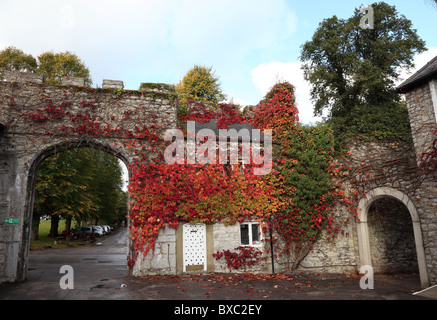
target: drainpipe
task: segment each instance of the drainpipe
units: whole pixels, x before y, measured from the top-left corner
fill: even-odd
[[[272,270],[272,274],[275,274],[274,265],[274,259],[273,244],[272,229],[271,216],[269,217],[269,221],[270,227],[269,225],[270,241],[271,258]]]

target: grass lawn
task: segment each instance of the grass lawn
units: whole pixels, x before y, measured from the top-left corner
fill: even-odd
[[[43,248],[47,246],[51,246],[53,248],[63,248],[67,247],[67,242],[75,245],[83,245],[87,243],[86,241],[78,240],[64,240],[60,243],[55,244],[54,239],[48,236],[50,231],[51,221],[47,220],[40,221],[38,237],[39,237],[39,240],[31,241],[30,247],[34,249]],[[65,220],[60,220],[58,229],[59,235],[65,228]],[[76,222],[72,220],[72,224],[71,228],[75,228]]]

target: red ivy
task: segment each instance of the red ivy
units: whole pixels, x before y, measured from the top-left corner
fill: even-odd
[[[259,262],[260,257],[259,257],[262,253],[262,251],[253,247],[241,246],[235,249],[237,250],[235,251],[226,250],[218,251],[212,255],[216,260],[220,260],[223,257],[226,261],[229,269],[239,269],[239,268],[253,265]]]
[[[166,227],[177,228],[179,221],[211,223],[219,221],[229,224],[251,218],[264,223],[264,227],[269,227],[269,221],[275,221],[281,225],[277,229],[283,237],[298,238],[302,236],[302,230],[294,229],[291,224],[284,224],[282,217],[283,199],[279,196],[286,190],[290,191],[282,174],[274,170],[268,176],[256,176],[252,174],[253,165],[247,163],[244,169],[237,165],[233,167],[224,165],[170,165],[164,164],[163,152],[170,142],[163,141],[161,137],[164,129],[168,127],[165,122],[157,121],[157,116],[146,119],[138,119],[136,110],[126,109],[123,114],[123,120],[130,119],[136,122],[136,127],[129,129],[125,128],[122,122],[113,126],[114,116],[109,123],[105,123],[98,113],[98,102],[91,100],[83,100],[76,111],[66,111],[71,105],[66,91],[64,95],[66,101],[55,105],[50,99],[41,99],[44,106],[34,114],[26,114],[34,122],[54,121],[63,119],[67,122],[58,129],[65,134],[75,133],[81,136],[105,136],[114,139],[114,144],[122,142],[125,148],[133,150],[136,160],[130,164],[131,176],[129,186],[130,206],[129,211],[131,238],[133,256],[128,258],[128,265],[133,267],[139,252],[143,252],[145,256],[149,250],[154,248],[159,232]],[[190,120],[205,123],[217,118],[217,128],[224,128],[231,124],[249,122],[260,130],[272,129],[274,138],[279,141],[293,130],[298,122],[298,113],[294,100],[293,87],[287,82],[276,86],[254,110],[254,116],[243,115],[238,106],[231,104],[220,104],[215,111],[201,103],[189,103],[188,113],[179,115],[180,122],[185,123]],[[230,268],[238,268],[258,262],[259,249],[241,247],[235,252],[226,251],[215,254],[216,260],[225,257]],[[322,201],[316,209],[320,212],[331,209]],[[322,224],[317,220],[319,215],[314,215],[313,225],[318,229]],[[277,219],[270,219],[271,215]]]

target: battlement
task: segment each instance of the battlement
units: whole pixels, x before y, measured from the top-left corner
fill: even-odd
[[[3,71],[0,76],[0,80],[8,82],[25,82],[41,84],[45,84],[44,75],[36,73],[27,72],[9,71]],[[175,93],[175,89],[173,85],[166,84],[162,83],[141,83],[138,91]],[[61,79],[61,85],[65,86],[69,86],[86,87],[84,78],[78,77],[68,76]],[[123,81],[116,80],[103,79],[101,89],[107,89],[122,90],[124,89],[124,85]]]

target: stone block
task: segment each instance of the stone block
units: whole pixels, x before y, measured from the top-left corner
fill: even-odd
[[[115,80],[110,80],[104,79],[102,83],[102,88],[105,89],[123,89],[124,87],[123,81]]]
[[[33,73],[29,72],[7,71],[4,71],[1,73],[1,77],[3,81],[18,82],[26,82],[41,83],[41,85],[44,81],[44,78],[42,74]]]
[[[85,79],[80,77],[75,77],[70,76],[62,78],[61,83],[62,85],[75,86],[85,86]]]

